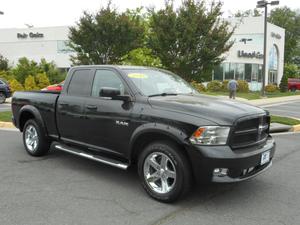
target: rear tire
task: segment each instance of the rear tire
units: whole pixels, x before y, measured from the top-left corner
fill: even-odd
[[[0,104],[5,103],[6,99],[6,97],[4,93],[0,92]]]
[[[148,194],[153,198],[159,201],[168,203],[172,202],[185,195],[189,190],[191,185],[192,177],[190,166],[189,162],[187,158],[180,148],[176,145],[170,142],[164,141],[158,141],[150,144],[146,147],[144,149],[140,155],[138,161],[138,170],[140,181],[143,187]]]
[[[49,140],[45,135],[43,128],[39,125],[37,121],[33,119],[30,119],[25,123],[23,133],[23,143],[27,153],[33,156],[41,156],[46,155],[49,151],[51,142]]]
[[[291,90],[292,92],[296,92],[297,89],[294,87],[292,87]]]

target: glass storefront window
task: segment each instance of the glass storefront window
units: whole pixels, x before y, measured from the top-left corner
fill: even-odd
[[[235,67],[235,63],[224,63],[225,76],[225,80],[229,80],[234,79],[234,73]]]
[[[252,64],[245,64],[245,79],[247,82],[251,82],[251,78],[252,68]]]
[[[75,51],[73,49],[69,47],[69,41],[68,41],[61,40],[57,41],[57,52],[60,53],[70,53]]]
[[[245,64],[238,63],[237,65],[236,63],[235,78],[239,80],[244,80],[245,66]]]
[[[218,80],[223,81],[223,64],[219,64],[221,65],[215,67],[214,72],[214,80]]]

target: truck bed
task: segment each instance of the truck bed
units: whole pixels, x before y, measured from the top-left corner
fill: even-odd
[[[47,132],[49,136],[58,137],[58,132],[56,126],[56,103],[58,98],[60,94],[59,92],[49,91],[24,91],[20,92],[15,92],[12,99],[12,107],[13,119],[17,127],[20,129],[21,124],[19,124],[19,115],[21,115],[20,111],[23,106],[26,105],[22,110],[23,112],[27,108],[33,107],[37,109],[41,116],[45,124],[44,123]]]

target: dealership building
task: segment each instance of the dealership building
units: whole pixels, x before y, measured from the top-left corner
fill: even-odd
[[[225,60],[221,65],[214,69],[212,77],[213,80],[224,80],[235,79],[246,80],[249,84],[250,89],[254,91],[260,90],[262,85],[263,61],[264,29],[264,17],[246,17],[242,18],[235,18],[229,19],[231,26],[236,28],[231,38],[233,45],[229,51],[225,55],[224,53]],[[282,28],[268,22],[267,27],[267,47],[266,51],[267,53],[266,57],[267,63],[266,62],[267,70],[265,75],[265,80],[266,84],[279,84],[283,75],[284,55],[285,30]]]
[[[220,80],[237,79],[246,80],[249,84],[251,90],[259,90],[261,87],[262,74],[264,30],[264,17],[246,17],[242,18],[234,18],[228,19],[232,27],[236,27],[231,39],[234,43],[230,50],[224,54],[225,60],[222,64],[214,69],[212,75],[212,80]],[[0,29],[0,54],[9,59],[11,65],[15,65],[22,56],[39,62],[43,57],[48,61],[54,61],[59,68],[68,69],[71,65],[70,56],[74,53],[68,45],[68,36],[69,30],[68,26],[57,26],[59,27],[27,28],[19,29],[15,28],[9,29]],[[268,22],[267,37],[267,72],[265,75],[266,84],[279,84],[283,74],[285,30]]]

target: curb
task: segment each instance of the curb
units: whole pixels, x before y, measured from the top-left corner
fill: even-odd
[[[14,123],[8,122],[1,122],[0,120],[0,128],[14,128],[16,127],[12,124]]]
[[[300,130],[300,124],[292,126],[291,131],[295,132],[299,132]]]

